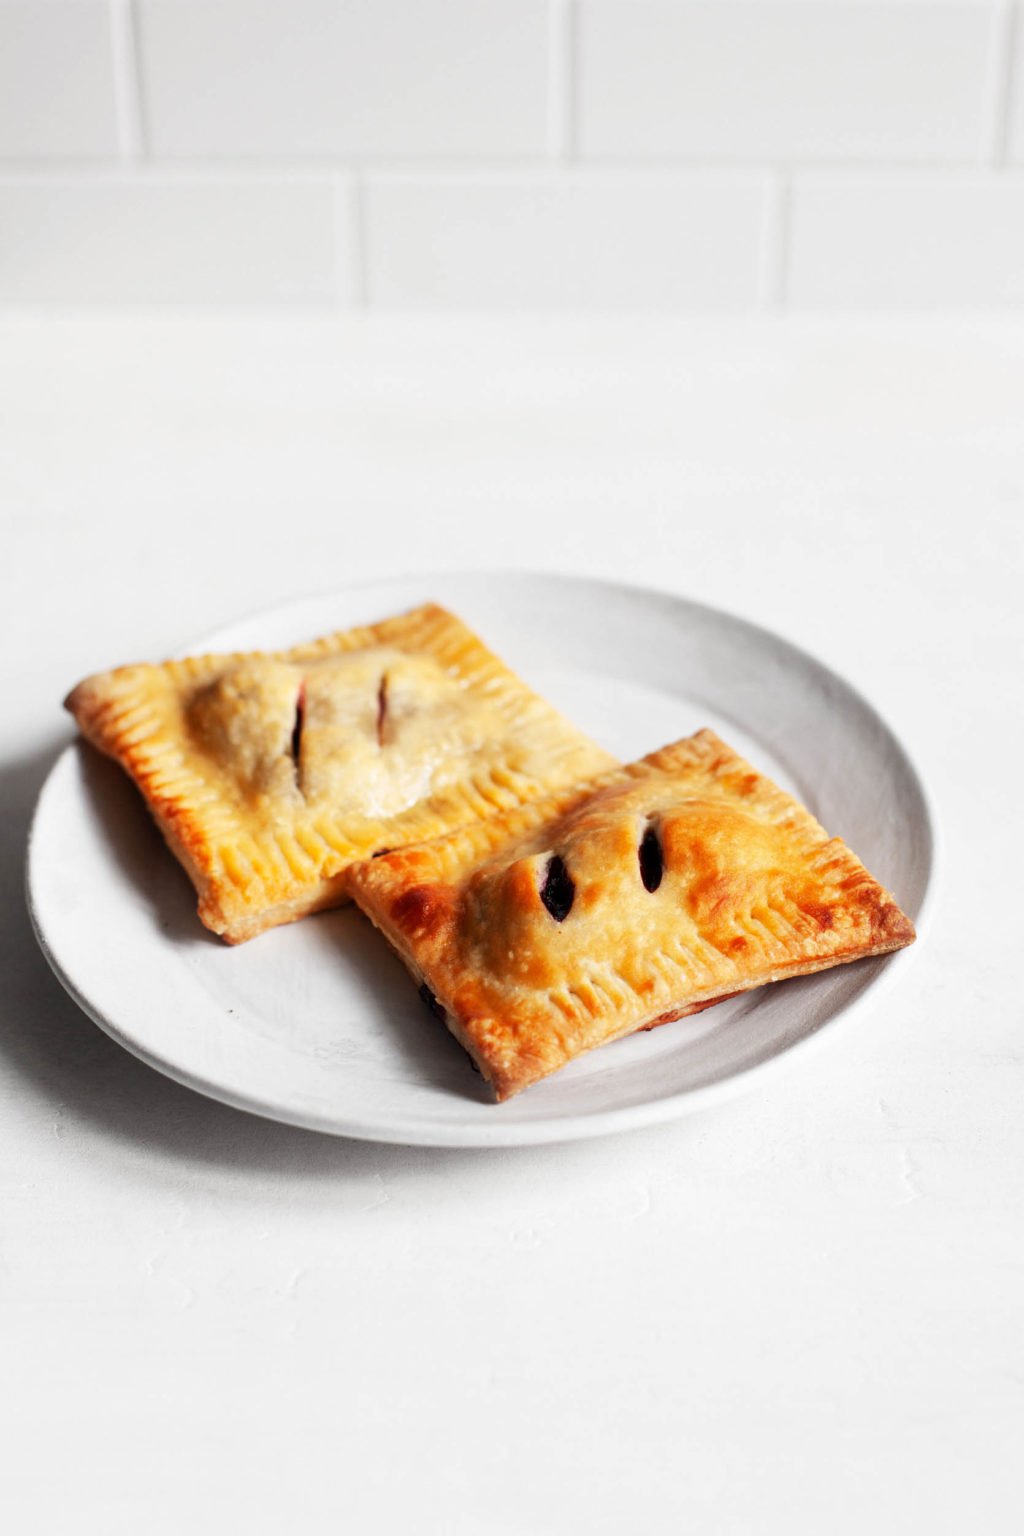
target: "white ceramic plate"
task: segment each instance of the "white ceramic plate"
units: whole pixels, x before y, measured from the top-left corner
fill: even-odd
[[[113,1037],[155,1068],[206,1094],[268,1117],[341,1135],[428,1145],[507,1145],[577,1138],[671,1118],[749,1082],[857,1006],[902,969],[905,955],[867,961],[763,989],[699,1015],[600,1049],[502,1106],[494,1105],[461,1051],[425,1010],[401,965],[353,908],[324,914],[229,949],[200,927],[193,891],[118,768],[78,743],[59,758],[40,797],[29,848],[29,900],[37,935],[57,975],[85,1011]],[[450,575],[361,587],[311,598],[234,625],[196,643],[197,651],[279,647],[436,599],[456,611],[516,670],[605,746],[627,761],[707,724],[804,801],[829,830],[843,836],[918,923],[934,868],[932,823],[922,785],[903,749],[874,711],[842,680],[803,652],[760,628],[681,598],[607,583],[542,576]]]

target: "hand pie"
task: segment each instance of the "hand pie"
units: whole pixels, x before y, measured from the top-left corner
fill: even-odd
[[[421,840],[607,768],[615,759],[588,740],[508,670],[463,623],[434,604],[282,652],[193,657],[158,665],[127,666],[83,680],[65,700],[85,736],[132,775],[167,841],[196,884],[201,921],[232,944],[346,899],[347,873],[353,862],[378,851]]]
[[[902,947],[914,939],[913,925],[840,839],[831,839],[803,807],[748,765],[706,729],[639,761],[421,846],[405,848],[352,870],[351,894],[395,948],[501,1100],[597,1045],[690,1014],[746,989]]]

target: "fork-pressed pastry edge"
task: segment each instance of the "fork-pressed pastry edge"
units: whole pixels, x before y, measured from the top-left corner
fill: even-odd
[[[449,1026],[502,1100],[597,1044],[695,1012],[742,991],[900,948],[915,937],[911,922],[845,844],[827,834],[803,807],[706,730],[634,763],[419,847],[410,847],[353,869],[350,886],[356,900],[444,1012]],[[752,846],[763,835],[776,838],[793,890],[770,916],[778,931],[761,942],[777,951],[774,963],[758,959],[755,941],[742,937],[747,914],[723,908],[697,935],[689,984],[677,963],[674,998],[644,975],[643,941],[630,956],[630,976],[616,979],[598,950],[591,972],[567,999],[557,973],[558,956],[587,965],[585,925],[576,940],[563,942],[568,925],[539,916],[532,879],[518,867],[540,857],[530,837],[552,830],[552,848],[568,827],[602,801],[639,787],[670,788],[675,774],[688,806],[708,802],[713,842],[715,817],[739,827],[740,851],[748,822]],[[514,898],[502,908],[512,933],[524,912],[552,942],[551,986],[523,986],[514,942],[508,950],[507,990],[466,940],[469,881],[489,880],[489,864],[500,884],[502,857],[512,849]],[[665,919],[664,949],[651,969],[671,974],[677,948],[671,914]],[[645,1009],[639,988],[650,984],[657,995]],[[736,959],[715,949],[715,942],[737,946]],[[699,837],[690,847],[694,858],[703,856]],[[740,868],[736,888],[742,900],[742,873]],[[695,985],[702,964],[707,979]]]
[[[434,837],[456,825],[486,816],[615,761],[523,683],[463,622],[434,603],[410,612],[279,651],[196,656],[157,665],[128,665],[85,678],[64,700],[86,738],[121,765],[137,785],[168,844],[196,886],[201,920],[230,943],[242,942],[274,926],[347,901],[348,867],[377,849]],[[274,818],[227,791],[188,735],[183,701],[234,667],[254,662],[281,663],[300,668],[382,646],[431,660],[463,689],[470,704],[487,710],[502,728],[490,751],[468,756],[464,777],[394,816],[346,816],[345,807],[325,803]],[[523,758],[523,745],[532,752],[527,772],[511,765]]]

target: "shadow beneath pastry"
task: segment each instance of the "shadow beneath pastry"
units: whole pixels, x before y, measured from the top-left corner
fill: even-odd
[[[121,768],[85,741],[77,741],[74,749],[79,755],[80,778],[87,803],[103,835],[110,857],[133,888],[141,907],[148,911],[155,926],[173,943],[183,945],[218,945],[222,942],[197,920],[195,890],[177,860],[168,855],[166,844],[139,795],[129,785]]]
[[[311,962],[344,974],[344,996],[353,998],[360,1014],[358,1033],[379,1035],[395,1065],[421,1086],[477,1103],[493,1104],[492,1092],[446,1024],[424,1001],[405,966],[363,913],[353,904],[303,920],[303,947]]]
[[[266,966],[270,973],[263,978],[270,990],[279,984],[273,972],[284,960],[278,946],[287,946],[291,964],[304,963],[310,972],[322,966],[345,975],[345,995],[356,999],[361,1018],[357,1033],[376,1032],[398,1065],[420,1084],[476,1102],[492,1102],[489,1090],[445,1025],[423,1005],[405,968],[352,904],[320,914],[243,945],[248,970],[257,981]],[[111,860],[166,941],[184,948],[200,947],[214,956],[224,948],[223,941],[204,927],[197,916],[195,891],[184,870],[169,852],[141,797],[132,789],[118,765],[81,740],[75,744],[83,794]],[[323,1061],[325,1071],[344,1067],[344,1040],[319,1041],[311,1051]]]
[[[564,1162],[573,1149],[555,1146],[523,1149],[447,1150],[359,1142],[286,1126],[229,1107],[182,1086],[143,1064],[102,1032],[69,997],[49,967],[32,931],[23,889],[27,833],[38,794],[65,741],[54,741],[34,753],[0,762],[0,899],[4,920],[0,927],[0,1079],[30,1123],[34,1114],[41,1136],[59,1133],[62,1145],[108,1166],[114,1179],[181,1179],[183,1168],[229,1188],[236,1197],[262,1198],[267,1191],[297,1199],[307,1187],[360,1185],[396,1176],[430,1179],[460,1171],[485,1188],[497,1162],[523,1158],[524,1174]],[[366,967],[366,984],[419,1005],[407,975],[390,955],[373,953],[369,930],[351,958],[354,965]],[[425,1030],[446,1079],[451,1068],[466,1075],[468,1093],[484,1091],[445,1030],[425,1013],[416,1026]],[[144,808],[137,807],[141,819],[134,824],[132,859],[142,858],[149,839]],[[341,920],[363,927],[363,920],[353,913],[325,914],[323,940],[331,943],[330,929]],[[96,762],[97,783],[106,779],[105,762]],[[167,858],[154,831],[152,849]],[[135,814],[119,804],[117,816]],[[183,910],[192,894],[185,883]]]

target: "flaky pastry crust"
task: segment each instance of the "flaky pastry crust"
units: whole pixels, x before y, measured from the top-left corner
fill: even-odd
[[[408,847],[353,868],[352,896],[392,944],[502,1100],[584,1052],[623,1035],[687,1015],[750,988],[900,948],[914,940],[913,924],[840,839],[830,837],[803,806],[750,766],[708,729],[635,762],[421,846]]]
[[[232,944],[347,899],[347,874],[353,862],[378,851],[429,838],[598,771],[615,762],[514,675],[460,620],[432,603],[411,612],[279,652],[197,656],[158,665],[129,665],[84,679],[64,701],[86,737],[123,767],[139,787],[162,833],[196,885],[201,921]]]

